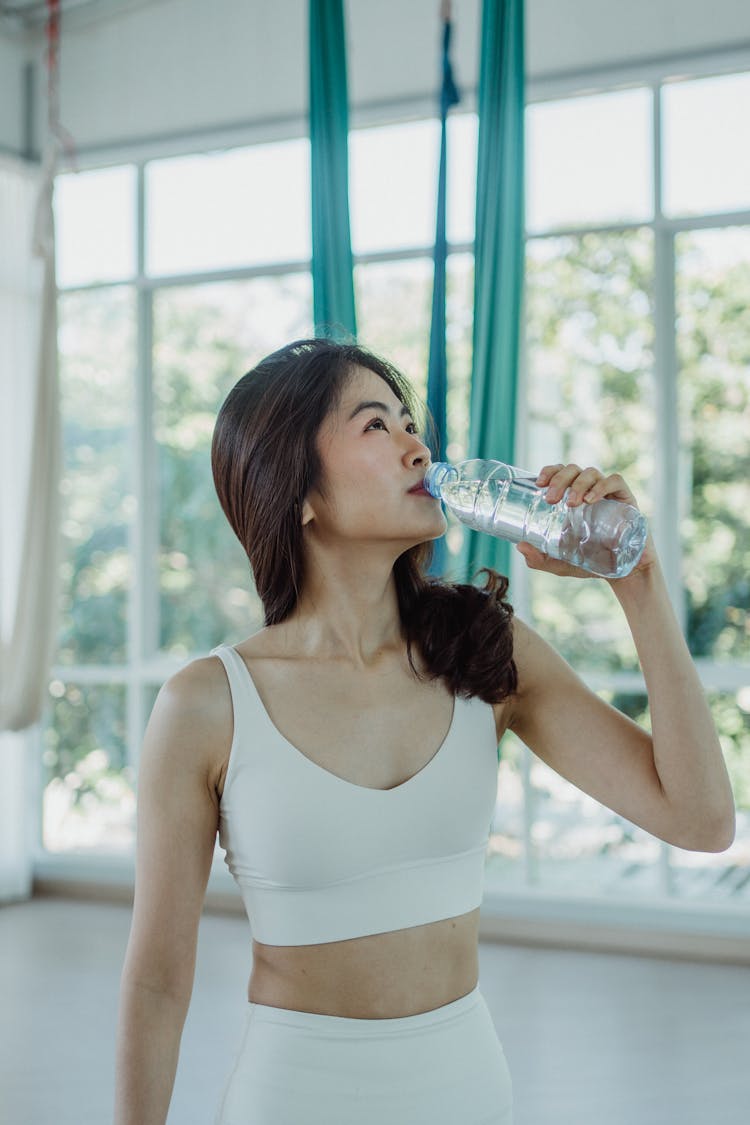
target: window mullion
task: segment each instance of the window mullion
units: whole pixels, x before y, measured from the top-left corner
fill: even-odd
[[[145,170],[142,163],[138,168],[137,193],[136,372],[133,456],[134,490],[136,500],[132,550],[133,568],[129,620],[129,660],[131,671],[128,701],[128,735],[130,763],[136,769],[146,717],[144,669],[155,650],[153,632],[157,627],[157,618],[153,611],[155,598],[154,554],[155,522],[153,509],[155,466],[153,443],[151,355],[152,347],[152,293],[143,283],[145,268]]]
[[[656,417],[655,496],[653,533],[663,565],[667,587],[680,624],[684,632],[686,619],[680,548],[681,484],[684,472],[674,472],[675,466],[682,466],[678,415],[676,326],[675,259],[674,233],[661,225],[660,195],[660,147],[659,96],[655,96],[654,128],[656,211],[654,259],[654,382]]]
[[[682,573],[680,534],[680,495],[681,467],[677,388],[678,368],[676,340],[675,251],[674,232],[665,226],[662,208],[663,190],[663,144],[661,82],[653,84],[653,151],[654,187],[654,384],[656,415],[655,454],[655,501],[652,533],[662,561],[668,593],[683,632],[687,623]],[[661,892],[668,898],[675,893],[671,846],[663,841],[660,847],[658,873]]]
[[[520,347],[516,407],[514,463],[533,470],[536,466],[528,465],[530,411],[528,407],[528,356],[526,287],[522,295]],[[533,837],[536,800],[531,778],[532,756],[528,747],[522,742],[521,773],[523,800],[523,881],[526,886],[538,885],[539,880],[539,865]],[[520,617],[532,622],[532,611],[527,567],[517,552],[512,550],[510,562],[511,589],[514,608]],[[526,239],[524,245],[524,256],[526,252]]]

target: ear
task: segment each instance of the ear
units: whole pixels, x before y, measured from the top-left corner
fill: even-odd
[[[303,502],[302,509],[302,517],[301,521],[303,527],[315,518],[315,513],[307,497]]]

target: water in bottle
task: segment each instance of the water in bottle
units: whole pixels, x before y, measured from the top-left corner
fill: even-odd
[[[637,508],[619,501],[604,499],[569,507],[566,501],[567,492],[559,502],[550,505],[544,498],[545,489],[538,486],[534,474],[494,460],[472,459],[454,465],[438,461],[427,470],[423,486],[433,496],[441,499],[460,521],[471,528],[514,542],[526,541],[551,557],[565,561],[602,577],[613,578],[624,577],[636,566],[642,555],[647,535],[647,520]]]

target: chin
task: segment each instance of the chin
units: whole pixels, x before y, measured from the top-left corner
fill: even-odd
[[[418,538],[416,534],[409,546],[417,546],[423,543],[438,540],[443,537],[447,529],[447,522],[444,517],[441,521],[441,526],[437,527],[433,530],[429,530],[419,533]]]

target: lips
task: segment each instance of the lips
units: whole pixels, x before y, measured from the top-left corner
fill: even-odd
[[[423,482],[419,482],[419,483],[408,490],[410,494],[421,494],[430,495],[424,487]]]

